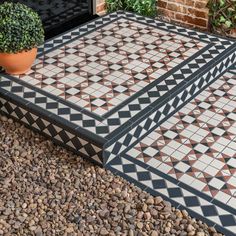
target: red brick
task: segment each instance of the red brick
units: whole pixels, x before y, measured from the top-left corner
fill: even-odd
[[[175,19],[175,12],[167,10],[167,9],[162,8],[158,8],[158,12],[163,15],[171,19]]]
[[[167,7],[167,2],[165,1],[159,0],[158,3],[158,7],[165,8]]]
[[[184,23],[185,19],[185,15],[180,13],[176,13],[175,18],[176,20],[183,21]]]
[[[186,0],[185,5],[188,6],[194,7],[196,0]]]
[[[169,20],[178,22],[189,27],[197,27],[202,29],[206,29],[208,26],[208,10],[206,6],[208,1],[209,0],[157,0],[157,5],[158,13],[163,15],[164,17],[169,19]],[[97,6],[97,12],[103,12],[105,9],[105,3],[104,5],[105,0],[100,0],[98,5]]]
[[[196,17],[201,18],[207,19],[208,17],[208,11],[206,10],[198,10],[194,8],[188,8],[188,10],[187,10],[189,14]]]
[[[189,16],[185,16],[185,20],[189,23],[197,26],[207,27],[207,21],[206,19],[202,19]]]
[[[180,22],[186,25],[193,27],[193,26],[197,26],[198,28],[205,29],[208,27],[208,10],[206,6],[208,0],[159,0],[157,1],[158,5],[158,8],[160,13],[171,20],[174,21]]]
[[[195,2],[195,7],[199,9],[203,9],[206,8],[207,3],[206,2],[196,1]]]
[[[172,3],[168,3],[167,8],[169,10],[177,12],[181,12],[181,6],[177,4]]]
[[[168,2],[177,3],[183,5],[185,5],[185,1],[187,0],[168,0]]]

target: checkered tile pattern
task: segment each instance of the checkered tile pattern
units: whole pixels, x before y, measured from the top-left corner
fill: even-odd
[[[0,100],[0,111],[3,113],[12,117],[29,126],[35,130],[40,132],[60,144],[62,144],[67,147],[71,150],[86,158],[95,162],[100,165],[102,164],[102,149],[96,145],[91,143],[72,133],[63,127],[55,124],[51,121],[50,121],[28,111],[27,108],[20,107],[20,106],[8,101],[1,97]]]
[[[183,185],[171,178],[166,179],[161,172],[153,170],[148,169],[138,163],[134,163],[129,156],[125,156],[114,159],[112,165],[108,167],[111,171],[126,178],[130,181],[135,183],[141,188],[153,195],[160,196],[169,201],[178,209],[186,209],[192,216],[205,221],[208,225],[213,226],[218,230],[227,235],[231,236],[235,235],[236,226],[236,218],[235,214],[231,212],[226,210],[222,207],[215,204],[202,194],[197,195],[196,192],[193,192],[191,187],[186,186],[188,185]]]
[[[46,42],[39,50],[38,58],[32,70],[27,75],[16,78],[1,74],[0,79],[1,111],[17,119],[86,157],[91,159],[134,182],[139,186],[153,194],[159,194],[168,199],[179,208],[186,208],[195,216],[202,219],[215,226],[228,236],[235,233],[236,191],[235,161],[236,151],[235,81],[236,71],[235,65],[222,78],[222,74],[236,62],[236,46],[235,42],[147,18],[124,12],[116,12],[100,18]]]
[[[101,128],[105,126],[100,120],[97,120],[90,116],[84,113],[81,113],[81,109],[69,107],[62,102],[57,101],[49,97],[42,93],[31,88],[26,87],[6,77],[0,77],[0,87],[4,89],[5,92],[12,93],[17,96],[24,99],[25,103],[35,104],[39,108],[47,111],[61,118],[66,120],[79,127],[84,127],[88,131],[94,133],[93,135],[101,139],[97,134],[101,136],[103,135],[103,129]],[[104,130],[105,135],[106,133],[106,126]]]
[[[146,135],[175,113],[179,109],[205,88],[235,62],[235,43],[225,39],[183,28],[151,19],[124,12],[117,12],[102,17],[46,42],[39,50],[38,57],[32,70],[26,75],[19,78],[8,76],[2,73],[0,77],[0,93],[10,95],[14,102],[27,105],[39,113],[43,112],[55,118],[55,123],[59,121],[81,133],[83,138],[98,143],[103,152],[103,162],[109,162],[116,156],[126,151]]]
[[[206,51],[200,55],[189,64],[178,70],[173,72],[170,76],[166,77],[158,83],[147,91],[144,91],[138,98],[134,99],[117,112],[109,116],[106,121],[111,131],[117,128],[119,125],[123,124],[131,119],[133,124],[134,117],[140,117],[140,112],[146,108],[154,108],[154,106],[160,105],[163,100],[164,94],[167,101],[168,100],[172,99],[174,94],[176,90],[181,91],[185,89],[185,87],[189,85],[190,81],[197,80],[200,76],[204,74],[205,81],[208,82],[210,77],[211,79],[213,74],[216,80],[218,75],[231,66],[235,60],[235,53],[231,54],[229,57],[225,57],[225,60],[220,62],[219,64],[211,65],[211,67],[205,67],[206,63],[212,61],[214,57],[213,55],[208,55]],[[112,122],[115,118],[116,123]]]
[[[75,29],[67,33],[60,37],[55,38],[46,42],[40,49],[39,47],[39,52],[51,51],[53,47],[61,46],[60,45],[76,38],[85,34],[90,31],[102,26],[120,17],[124,17],[142,23],[147,24],[151,26],[161,28],[159,29],[170,31],[174,33],[180,34],[184,36],[198,38],[210,42],[222,44],[223,48],[227,48],[228,46],[233,44],[233,42],[226,39],[221,38],[217,36],[205,34],[206,33],[199,32],[170,24],[168,23],[159,21],[145,17],[136,15],[132,13],[122,12],[124,11],[119,11],[108,15],[103,16],[96,20]]]
[[[22,80],[54,95],[66,100],[98,115],[102,115],[109,111],[146,86],[194,54],[207,45],[207,43],[194,39],[175,34],[126,19],[119,19],[89,34],[40,57],[30,71],[25,75],[18,77]]]
[[[166,102],[162,101],[162,105],[164,102],[164,105],[156,107],[150,111],[147,110],[147,114],[143,117],[143,121],[139,119],[136,123],[136,125],[132,125],[130,131],[121,137],[113,143],[110,144],[110,146],[106,147],[106,156],[105,158],[107,162],[111,161],[114,157],[121,154],[125,152],[129,149],[142,138],[146,136],[146,134],[160,125],[163,121],[171,116],[171,115],[188,101],[190,100],[200,91],[210,83],[214,81],[220,74],[220,69],[226,69],[231,64],[235,57],[234,55],[226,59],[221,63],[216,66],[212,69],[206,74],[202,77],[197,79],[197,80],[182,91],[176,96],[172,97],[167,97]],[[132,115],[128,114],[128,115],[124,117],[128,120],[132,118]]]
[[[215,226],[226,235],[235,235],[236,229],[236,164],[235,160],[236,154],[236,98],[235,94],[236,88],[236,75],[234,66],[230,71],[226,73],[207,88],[194,99],[186,105],[175,114],[140,141],[131,149],[125,154],[112,159],[107,168],[120,174],[152,194],[161,195],[172,201],[172,204],[180,208],[186,208],[193,216],[203,220]]]

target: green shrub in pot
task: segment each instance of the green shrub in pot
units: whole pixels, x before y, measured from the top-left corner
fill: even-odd
[[[34,50],[35,57],[36,55],[35,51],[37,51],[37,47],[44,42],[44,32],[42,22],[40,18],[36,12],[23,4],[17,3],[5,2],[2,4],[0,4],[0,66],[4,67],[6,65],[3,65],[7,58],[1,59],[2,56],[6,56],[6,54],[13,55],[20,54]]]

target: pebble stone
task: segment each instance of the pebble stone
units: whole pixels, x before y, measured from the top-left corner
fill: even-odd
[[[55,236],[59,235],[72,236],[94,236],[105,235],[114,236],[118,235],[139,236],[196,236],[223,236],[214,229],[201,222],[190,217],[187,211],[175,209],[171,204],[160,197],[153,197],[118,176],[114,176],[111,172],[94,165],[86,160],[75,155],[61,147],[55,145],[49,140],[33,132],[16,122],[4,116],[0,116],[0,189],[1,193],[0,206],[0,235],[16,235]]]

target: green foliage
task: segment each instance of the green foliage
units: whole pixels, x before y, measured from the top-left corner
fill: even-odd
[[[107,11],[109,12],[113,12],[115,11],[124,9],[124,1],[122,0],[106,0]]]
[[[6,2],[0,5],[0,52],[7,53],[15,53],[20,52],[24,50],[29,50],[42,44],[44,40],[44,32],[41,20],[37,13],[30,8],[22,4],[18,3],[12,3]]]
[[[106,0],[106,3],[108,12],[111,12],[119,10],[123,10],[132,11],[140,14],[146,16],[155,16],[156,14],[156,0]]]
[[[209,12],[210,20],[211,25],[214,31],[226,34],[230,32],[231,30],[236,28],[236,0],[210,0],[208,3]]]

